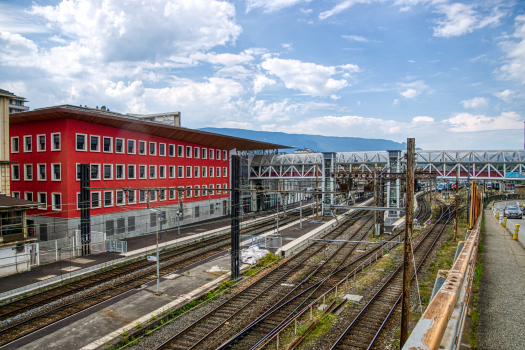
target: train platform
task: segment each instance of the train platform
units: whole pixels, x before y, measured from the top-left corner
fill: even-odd
[[[478,333],[478,345],[480,349],[514,349],[523,348],[525,321],[523,314],[525,307],[525,261],[525,249],[521,243],[512,239],[511,233],[500,225],[490,209],[485,210],[484,235],[483,239],[484,247],[482,258],[482,265],[483,271],[481,279],[479,303],[480,312]],[[500,201],[496,206],[503,205]]]

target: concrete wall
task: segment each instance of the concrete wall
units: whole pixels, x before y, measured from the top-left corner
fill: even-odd
[[[0,247],[0,277],[3,277],[19,273],[26,272],[30,270],[30,262],[29,255],[26,254],[27,246],[24,245],[22,251],[17,251],[15,246],[10,245],[5,247]]]

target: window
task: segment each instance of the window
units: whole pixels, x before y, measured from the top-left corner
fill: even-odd
[[[159,178],[166,178],[166,166],[164,165],[160,165],[159,168]]]
[[[226,160],[228,159],[227,155],[227,151],[223,150],[223,158],[221,159]]]
[[[203,166],[202,168],[202,172],[201,173],[203,178],[206,178],[208,174],[207,173],[207,167]]]
[[[29,201],[33,201],[33,193],[31,192],[25,192],[24,195],[24,199]]]
[[[135,179],[135,170],[136,166],[134,165],[128,165],[128,179]]]
[[[147,191],[144,190],[139,190],[139,202],[141,202],[142,203],[146,201],[146,196],[145,192]]]
[[[111,137],[103,137],[103,152],[108,153],[112,153],[113,151],[113,138]]]
[[[80,180],[82,175],[82,168],[81,164],[77,163],[76,166],[76,180]]]
[[[120,190],[117,190],[116,193],[116,205],[123,205],[124,203],[124,191]]]
[[[38,146],[37,152],[42,152],[46,151],[46,136],[44,135],[37,135],[37,143],[38,141],[37,148]]]
[[[166,191],[163,189],[162,188],[159,192],[159,200],[166,200]]]
[[[61,179],[61,164],[59,163],[53,163],[55,164],[51,164],[52,168],[52,181],[60,181]]]
[[[11,137],[11,153],[19,153],[19,137]]]
[[[130,216],[129,218],[128,216],[128,232],[135,231],[135,218],[134,216]]]
[[[222,176],[225,177],[229,176],[228,175],[227,171],[227,167],[223,167],[223,172]]]
[[[61,208],[62,204],[61,197],[61,193],[52,193],[52,209],[55,210],[59,211],[63,208]]]
[[[135,190],[130,190],[132,191],[127,191],[127,197],[128,195],[127,201],[128,199],[128,204],[132,204],[136,203]]]
[[[146,165],[139,165],[139,179],[145,179],[147,178],[146,173]]]
[[[54,151],[60,151],[61,149],[61,134],[59,133],[52,133],[51,136],[51,150]]]
[[[159,143],[159,156],[166,156],[166,144],[164,143]]]
[[[27,181],[31,181],[33,180],[32,165],[33,164],[25,164],[24,167],[24,180]]]
[[[229,193],[228,192],[227,190],[226,192],[227,186],[227,184],[223,183],[223,188],[222,186],[223,190],[222,193],[225,194]]]
[[[104,206],[106,207],[113,206],[113,191],[104,191]]]
[[[207,159],[207,155],[208,151],[207,153],[207,148],[202,148],[202,159]]]
[[[215,150],[211,149],[209,151],[209,159],[213,160],[214,158],[214,151]]]
[[[184,167],[182,166],[178,166],[178,178],[183,178],[184,176],[184,169],[183,171]]]
[[[198,218],[200,215],[200,208],[201,207],[197,206],[195,207],[194,208],[195,218]]]
[[[210,167],[209,170],[209,177],[214,177],[214,167]]]
[[[198,159],[199,157],[200,159],[200,148],[198,147],[194,147],[194,158]]]
[[[139,155],[145,155],[146,153],[146,141],[139,141]]]
[[[91,177],[90,175],[91,180],[100,180],[100,165],[98,164],[90,164],[90,169]]]
[[[217,195],[220,195],[221,194],[220,187],[221,189],[221,185],[219,184],[217,184],[216,187],[217,191],[216,192]]]
[[[213,215],[214,213],[214,204],[210,204],[209,207],[210,211],[210,215]]]
[[[156,154],[156,143],[154,142],[149,142],[149,155],[155,156]]]
[[[149,168],[149,178],[151,179],[155,179],[156,177],[156,166],[154,165],[150,165]]]
[[[171,189],[169,191],[169,198],[170,200],[174,200],[176,195],[175,196],[176,191]]]
[[[149,193],[150,201],[156,201],[156,191],[154,190],[149,190]]]
[[[82,209],[80,204],[81,202],[81,194],[77,192],[77,210],[78,210]]]
[[[124,152],[124,139],[120,138],[115,138],[115,153],[118,153],[123,154]]]
[[[220,167],[216,167],[216,177],[220,177],[221,176],[221,172],[220,169],[221,171]]]
[[[199,197],[200,195],[199,190],[199,186],[195,186],[194,195],[195,197]]]
[[[125,219],[123,218],[118,218],[117,221],[117,234],[121,234],[125,233]]]
[[[47,193],[43,192],[39,192],[37,195],[38,197],[38,202],[42,204],[39,207],[39,209],[44,210],[47,208]]]
[[[169,178],[175,178],[175,166],[169,166]]]
[[[186,194],[186,198],[190,198],[192,197],[192,193],[191,186],[187,186]]]
[[[212,184],[210,185],[209,186],[209,191],[210,195],[214,195],[214,185]]]
[[[221,155],[220,150],[216,150],[216,160],[221,160],[220,155]]]
[[[107,180],[112,180],[113,178],[113,173],[112,164],[104,164],[104,179]]]
[[[196,166],[194,168],[194,176],[195,178],[199,178],[199,173],[200,167]]]
[[[186,158],[191,158],[192,156],[192,147],[190,146],[186,146]]]
[[[32,152],[32,136],[24,136],[24,152]]]
[[[192,176],[192,169],[191,169],[192,167],[191,166],[187,166],[186,169],[186,178],[191,178]]]
[[[130,154],[135,154],[136,152],[136,141],[134,140],[129,140],[128,138],[127,144],[128,150],[127,148],[127,153]]]
[[[12,168],[11,180],[15,181],[19,181],[20,179],[20,166],[18,165],[14,165],[14,164],[11,166]]]
[[[101,207],[100,196],[100,192],[91,192],[91,208],[99,208]]]
[[[183,151],[183,147],[182,145],[178,145],[178,157],[184,157]]]
[[[207,187],[208,186],[204,185],[202,187],[202,195],[205,196],[207,195]]]
[[[76,134],[76,150],[79,151],[85,151],[87,150],[86,145],[86,141],[87,135],[83,134]]]
[[[157,213],[155,212],[151,212],[150,215],[150,227],[156,227],[157,223]]]
[[[17,192],[13,191],[12,192],[12,197],[15,198],[20,198],[20,192],[16,191]]]
[[[119,180],[125,179],[124,169],[124,165],[122,164],[117,164],[116,167],[116,179]]]
[[[168,147],[168,153],[170,157],[174,157],[175,155],[175,145],[170,144]]]
[[[38,172],[38,180],[41,181],[45,181],[46,179],[46,164],[37,164]]]
[[[100,150],[100,137],[98,136],[90,135],[90,151],[93,152],[99,152]]]

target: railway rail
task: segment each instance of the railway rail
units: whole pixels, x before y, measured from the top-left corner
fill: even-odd
[[[37,330],[129,290],[139,288],[144,284],[156,278],[156,263],[142,259],[126,265],[92,275],[66,285],[62,285],[37,294],[0,305],[0,346],[4,345]],[[184,246],[171,251],[160,254],[161,262],[160,276],[166,275],[196,262],[227,250],[230,244],[229,234],[219,235],[197,243]],[[274,215],[269,218],[242,230],[240,234],[248,234],[252,232],[258,232],[266,226],[269,231],[276,226]],[[285,218],[280,221],[282,225],[298,220],[294,218]],[[313,210],[305,208],[304,212],[305,216],[310,215]]]

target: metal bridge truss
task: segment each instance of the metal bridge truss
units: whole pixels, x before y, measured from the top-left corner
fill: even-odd
[[[487,180],[525,180],[525,151],[521,150],[437,151],[416,150],[416,166],[421,167],[424,173],[431,173],[442,179],[454,179],[458,171],[460,178],[466,179],[470,171],[470,179]],[[323,153],[311,153],[305,154],[259,155],[253,158],[250,164],[250,179],[290,179],[311,178],[315,177],[316,164],[319,178],[322,176]],[[344,152],[336,153],[335,160],[336,167],[335,171],[349,171],[372,172],[373,168],[386,168],[389,154],[386,150],[380,152]],[[403,158],[406,152],[402,150]]]

